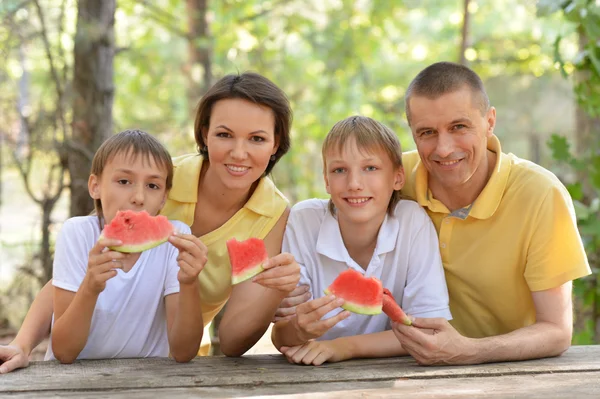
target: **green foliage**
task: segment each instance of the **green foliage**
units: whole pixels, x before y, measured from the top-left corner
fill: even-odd
[[[553,158],[561,164],[568,165],[578,178],[577,182],[566,185],[574,201],[579,228],[593,273],[589,278],[575,280],[574,291],[576,295],[577,316],[585,321],[576,324],[574,343],[583,344],[598,343],[598,323],[600,323],[600,283],[599,279],[600,251],[600,140],[597,132],[589,132],[592,146],[574,156],[566,138],[553,135],[548,144],[552,151]],[[582,110],[591,118],[600,118],[600,5],[597,1],[585,0],[541,0],[538,5],[538,15],[545,16],[560,11],[566,19],[572,23],[578,36],[579,51],[569,62],[563,59],[560,48],[564,36],[558,35],[554,44],[554,55],[563,75],[568,78],[570,69],[575,72],[574,87],[577,102]]]

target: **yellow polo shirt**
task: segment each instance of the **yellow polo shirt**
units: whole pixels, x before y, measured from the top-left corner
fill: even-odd
[[[225,304],[231,293],[231,271],[229,258],[226,247],[226,240],[234,237],[239,240],[244,240],[251,237],[265,238],[283,214],[289,202],[268,177],[262,177],[249,201],[230,219],[224,224],[215,230],[198,238],[208,247],[208,261],[199,276],[203,319],[205,326],[210,322]],[[170,219],[179,220],[191,226],[194,220],[194,213],[196,205],[200,172],[204,158],[196,153],[179,157],[173,159],[174,167],[173,187],[170,192],[166,203],[161,212]]]
[[[447,207],[433,197],[428,187],[428,174],[416,151],[405,153],[403,159],[407,181],[402,193],[415,200],[426,209],[438,232],[440,249],[450,298],[450,309],[453,316],[452,325],[463,335],[476,338],[503,334],[533,324],[535,320],[535,308],[530,292],[550,289],[591,273],[587,258],[577,227],[572,201],[566,189],[554,174],[536,164],[502,152],[499,140],[494,136],[488,140],[488,149],[499,155],[492,176],[482,192],[470,206],[450,212]]]

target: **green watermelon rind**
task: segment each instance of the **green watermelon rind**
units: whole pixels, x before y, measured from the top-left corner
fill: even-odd
[[[235,276],[233,275],[232,274],[231,281],[232,285],[235,285],[243,282],[257,275],[263,271],[265,270],[262,265],[262,263],[261,263],[256,266],[248,269],[245,272]]]
[[[341,307],[344,309],[354,313],[365,315],[376,315],[382,313],[382,305],[369,306],[361,305],[354,302],[349,301],[345,300],[344,304]],[[325,294],[330,296],[331,292],[330,289],[325,289]]]
[[[108,248],[111,250],[124,253],[137,253],[154,248],[168,241],[169,236],[164,238],[160,240],[147,242],[141,244],[133,245],[109,246]],[[104,238],[103,236],[100,236],[100,240]]]

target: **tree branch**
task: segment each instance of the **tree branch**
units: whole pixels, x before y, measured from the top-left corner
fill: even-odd
[[[148,16],[157,22],[162,26],[168,30],[184,38],[189,39],[189,33],[177,27],[178,22],[179,23],[178,19],[171,14],[156,6],[150,2],[146,0],[137,0],[141,4],[149,11]],[[169,21],[165,20],[164,18],[168,19]]]
[[[55,65],[49,41],[43,12],[38,0],[33,0],[36,7],[40,21],[42,29],[41,33],[52,76],[54,81],[57,94],[57,112],[65,137],[67,133],[67,126],[63,106],[63,90]]]

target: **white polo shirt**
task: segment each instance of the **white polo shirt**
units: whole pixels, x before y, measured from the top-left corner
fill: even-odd
[[[301,267],[300,285],[308,284],[313,299],[325,296],[324,291],[342,271],[352,268],[366,276],[380,278],[384,287],[388,288],[406,313],[416,317],[440,317],[451,319],[447,289],[438,244],[437,234],[428,215],[415,201],[401,200],[395,208],[393,216],[386,216],[379,231],[376,247],[366,271],[351,258],[343,242],[337,219],[328,210],[328,200],[312,199],[297,203],[292,209],[288,220],[283,243],[283,251],[291,253]],[[389,318],[384,314],[369,316],[352,313],[348,318],[338,323],[319,339],[328,340],[340,337],[380,332],[390,328]],[[329,318],[342,310],[337,309],[323,317]]]

